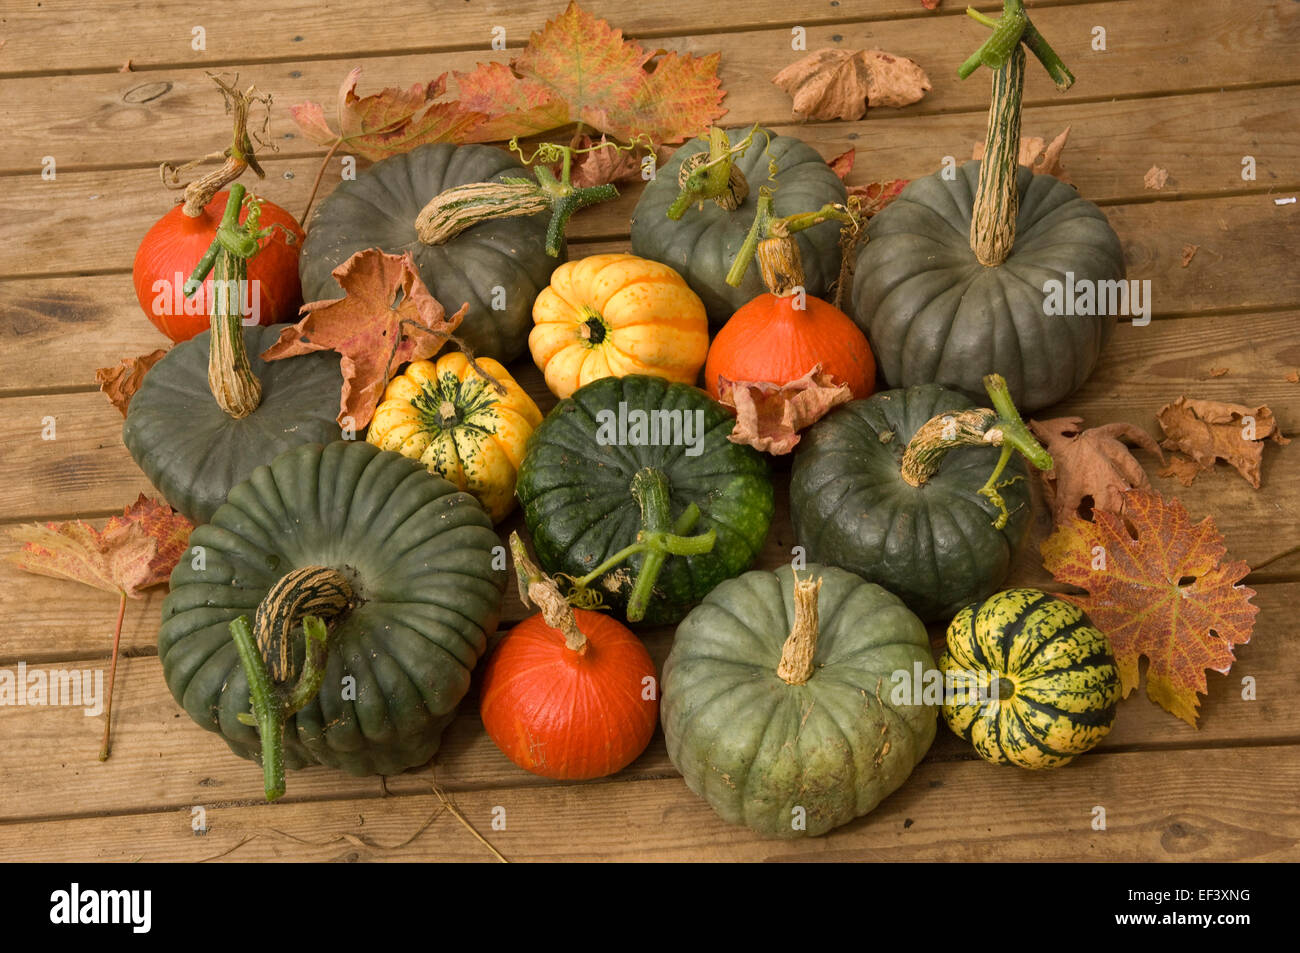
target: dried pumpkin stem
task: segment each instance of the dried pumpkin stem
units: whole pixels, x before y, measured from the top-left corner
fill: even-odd
[[[509,541],[511,552],[514,562],[520,597],[526,607],[537,606],[546,624],[561,633],[569,650],[582,654],[586,652],[588,640],[579,627],[572,607],[565,598],[556,583],[539,568],[529,557],[522,541],[517,532],[512,532]]]
[[[774,191],[764,185],[760,190],[755,217],[740,249],[728,272],[725,281],[732,287],[741,287],[751,262],[759,255],[759,250],[764,242],[774,239],[787,241],[796,250],[794,254],[797,262],[797,246],[792,237],[796,233],[828,221],[850,223],[854,221],[853,213],[844,205],[829,203],[814,211],[797,213],[782,217],[774,216]],[[768,286],[777,296],[783,294],[769,282]],[[799,281],[795,284],[801,284],[803,275],[800,262]],[[774,254],[781,254],[775,247],[768,249]],[[784,287],[784,283],[778,281],[778,286]]]
[[[794,610],[792,628],[783,646],[777,674],[786,684],[803,685],[810,679],[814,671],[814,660],[819,632],[818,597],[822,582],[820,578],[801,580],[796,578],[793,591]]]
[[[903,480],[913,487],[923,486],[938,470],[945,455],[957,446],[993,446],[1001,448],[999,461],[980,492],[1000,511],[994,524],[997,529],[1004,528],[1010,516],[999,492],[999,479],[1014,451],[1018,452],[1040,470],[1052,470],[1053,458],[1033,435],[1021,417],[1011,398],[1005,379],[994,373],[982,379],[994,407],[937,415],[918,428],[905,449],[900,469]]]

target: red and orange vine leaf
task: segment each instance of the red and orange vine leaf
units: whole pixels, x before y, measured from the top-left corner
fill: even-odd
[[[131,399],[138,390],[148,370],[167,353],[167,349],[158,349],[150,353],[137,357],[124,358],[116,366],[96,369],[96,381],[100,389],[121,413],[126,416]]]
[[[838,383],[817,364],[803,377],[783,385],[766,382],[732,381],[719,375],[719,402],[735,411],[737,421],[728,439],[734,443],[743,444],[777,455],[789,454],[800,440],[799,431],[813,424],[836,406],[852,399],[852,393],[846,384]]]
[[[119,516],[110,517],[101,531],[79,520],[12,527],[7,533],[22,544],[20,551],[10,554],[8,560],[27,572],[75,581],[120,596],[114,635],[100,761],[109,757],[112,698],[126,598],[141,598],[144,590],[166,582],[186,548],[193,525],[170,508],[142,495]]]
[[[1245,561],[1226,561],[1226,548],[1211,516],[1193,526],[1181,501],[1134,489],[1125,495],[1123,516],[1098,509],[1092,522],[1074,518],[1059,528],[1041,545],[1045,566],[1059,582],[1088,590],[1086,596],[1064,596],[1078,604],[1110,639],[1119,670],[1123,695],[1128,696],[1139,683],[1139,659],[1147,657],[1146,684],[1149,698],[1194,727],[1198,718],[1199,694],[1207,693],[1206,669],[1226,674],[1235,660],[1233,646],[1249,642],[1258,608],[1250,602],[1255,591],[1238,583],[1250,572]]]
[[[449,318],[421,280],[409,252],[400,256],[386,254],[374,248],[358,252],[332,272],[346,294],[341,299],[312,302],[303,306],[304,315],[298,323],[282,331],[279,340],[260,355],[267,362],[327,349],[340,353],[343,378],[338,421],[345,428],[360,429],[369,423],[390,377],[403,364],[435,355],[463,320],[468,304]]]

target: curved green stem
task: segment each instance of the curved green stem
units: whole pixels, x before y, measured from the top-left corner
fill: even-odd
[[[768,187],[763,185],[760,189],[755,218],[729,270],[725,280],[731,287],[739,287],[743,282],[749,267],[758,252],[760,244],[769,239],[787,239],[799,232],[828,221],[852,223],[854,219],[853,214],[845,206],[833,203],[827,203],[817,210],[778,217],[774,215],[774,192]]]
[[[743,154],[752,142],[758,126],[754,126],[746,137],[733,147],[725,131],[713,126],[708,134],[709,146],[708,151],[693,155],[682,165],[679,174],[679,193],[667,210],[667,218],[678,221],[691,206],[711,200],[728,211],[734,211],[743,203],[749,192],[749,185],[744,175],[734,164],[736,155]]]

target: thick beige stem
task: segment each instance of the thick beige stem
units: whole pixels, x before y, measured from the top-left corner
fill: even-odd
[[[549,209],[549,204],[536,186],[489,182],[480,182],[457,186],[439,193],[420,212],[415,222],[416,233],[422,243],[434,245],[444,243],[468,228],[482,221],[496,218],[532,215]]]
[[[821,577],[816,579],[796,580],[794,588],[794,619],[790,633],[783,646],[781,658],[776,674],[788,684],[804,685],[813,674],[814,668],[813,662],[818,638],[818,596],[822,583]]]
[[[1017,181],[1021,122],[1020,109],[1025,67],[1025,53],[1018,42],[1006,65],[992,75],[992,93],[984,157],[981,163],[978,187],[972,213],[970,245],[980,263],[986,266],[999,266],[1009,257],[1015,242],[1019,197]]]

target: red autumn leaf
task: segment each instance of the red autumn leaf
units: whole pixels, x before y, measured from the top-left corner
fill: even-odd
[[[486,122],[472,134],[476,142],[533,135],[574,122],[582,122],[619,139],[647,138],[656,143],[678,142],[707,128],[726,111],[719,106],[724,94],[717,73],[720,54],[699,57],[675,53],[657,54],[624,37],[621,31],[572,2],[561,15],[530,36],[528,44],[508,66],[500,63],[479,64],[471,74],[457,74],[462,108],[486,115]]]
[[[347,151],[373,161],[408,151],[418,145],[440,142],[465,142],[486,117],[455,102],[436,102],[446,90],[446,73],[426,84],[416,83],[408,89],[389,87],[369,96],[359,97],[354,90],[362,70],[359,66],[350,72],[341,85],[336,115],[337,130],[331,127],[320,104],[308,102],[290,107],[290,114],[304,134],[316,144],[332,147],[337,145]]]
[[[1226,548],[1211,516],[1193,525],[1180,501],[1137,489],[1126,493],[1123,516],[1096,510],[1093,523],[1075,517],[1055,531],[1042,545],[1045,566],[1059,582],[1086,589],[1087,595],[1063,597],[1078,604],[1111,641],[1125,697],[1139,685],[1139,658],[1147,657],[1146,684],[1149,698],[1195,727],[1200,694],[1207,693],[1206,669],[1227,673],[1235,659],[1232,646],[1249,642],[1258,608],[1249,601],[1256,593],[1239,582],[1250,571],[1245,561],[1225,561]]]
[[[101,391],[106,394],[110,401],[125,417],[131,399],[138,390],[147,371],[167,353],[167,349],[158,349],[148,354],[132,358],[124,358],[114,367],[100,368],[96,370],[96,381]]]
[[[186,518],[141,494],[136,502],[125,509],[122,515],[111,517],[101,531],[79,520],[56,523],[22,525],[8,530],[10,537],[22,543],[22,548],[7,558],[25,571],[75,581],[119,596],[119,609],[113,638],[112,657],[105,710],[105,724],[100,760],[108,758],[113,688],[126,598],[141,598],[143,590],[166,582],[186,548],[193,526]]]
[[[1053,457],[1053,469],[1040,474],[1055,523],[1061,525],[1076,517],[1087,519],[1097,510],[1121,513],[1128,489],[1150,489],[1149,478],[1125,443],[1143,448],[1163,459],[1163,454],[1154,439],[1142,428],[1123,422],[1086,429],[1082,428],[1082,417],[1069,417],[1029,422],[1030,428]]]
[[[835,382],[831,375],[822,372],[822,365],[818,364],[802,377],[783,386],[767,382],[732,381],[719,375],[719,402],[735,411],[737,421],[728,439],[734,443],[749,445],[761,451],[782,455],[791,452],[800,440],[798,432],[821,418],[834,407],[852,399],[852,392],[846,384]]]
[[[261,354],[262,360],[271,361],[323,350],[334,350],[340,354],[343,380],[339,425],[359,429],[369,424],[387,382],[400,365],[435,355],[462,321],[468,304],[447,320],[444,310],[421,280],[409,252],[400,256],[386,254],[374,248],[358,252],[332,272],[346,294],[341,299],[312,302],[303,306],[304,317],[296,324],[283,330],[278,341]]]
[[[925,71],[912,60],[879,50],[851,50],[824,47],[783,68],[771,81],[792,96],[794,117],[816,120],[856,120],[865,115],[868,107],[883,106],[902,107],[919,101],[931,87]]]
[[[911,180],[897,179],[881,182],[874,182],[863,185],[847,186],[848,196],[858,198],[858,211],[866,218],[870,218],[892,202]],[[855,165],[856,149],[851,149],[828,160],[828,164],[841,180],[847,180]]]
[[[846,181],[854,167],[856,158],[856,148],[854,147],[826,161],[829,166],[842,181]]]
[[[1244,405],[1181,397],[1157,412],[1157,418],[1166,436],[1161,445],[1167,449],[1184,453],[1194,461],[1200,470],[1210,469],[1218,459],[1228,462],[1256,489],[1260,488],[1264,441],[1269,438],[1281,445],[1291,441],[1282,435],[1270,409],[1266,406],[1251,407]],[[1185,466],[1177,466],[1161,475],[1176,475],[1186,485],[1190,485],[1196,474]]]
[[[581,136],[571,162],[571,184],[578,188],[613,183],[640,178],[641,168],[641,158],[638,151],[621,148],[603,136],[597,144],[589,135]]]
[[[935,10],[939,7],[941,0],[922,0],[923,7],[928,10]]]

